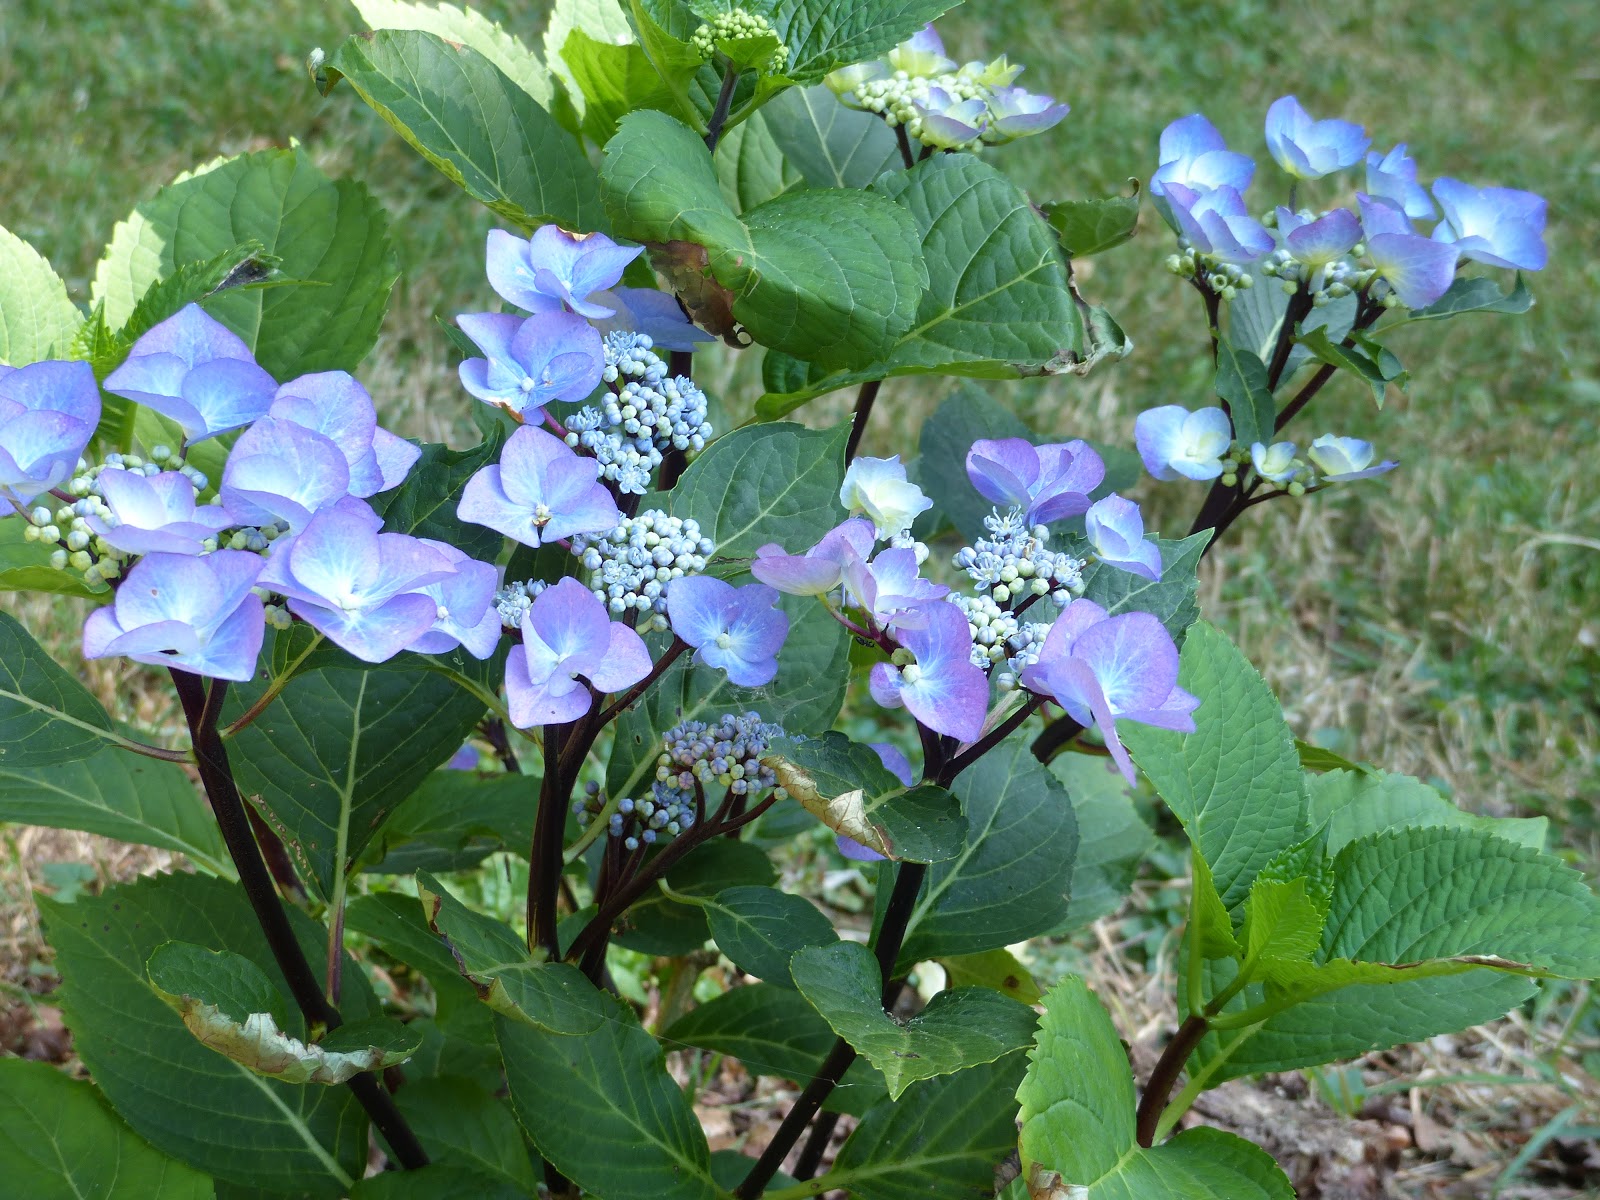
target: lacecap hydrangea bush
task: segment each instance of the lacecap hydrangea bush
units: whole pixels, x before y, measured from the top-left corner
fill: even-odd
[[[1365,130],[1280,98],[1265,115],[1269,163],[1228,147],[1203,115],[1180,116],[1129,161],[1175,241],[1168,265],[1209,328],[1216,396],[1159,395],[1126,436],[1060,412],[1058,428],[1031,430],[973,382],[956,387],[918,431],[893,414],[894,457],[857,454],[885,378],[1015,379],[1111,369],[1131,345],[1112,317],[1079,294],[1071,266],[1134,235],[1142,197],[1031,199],[1004,175],[1009,141],[1051,135],[1071,154],[1067,105],[1019,87],[1020,63],[956,63],[930,25],[944,2],[557,2],[542,53],[465,9],[356,0],[371,29],[310,60],[323,91],[357,96],[498,219],[486,245],[481,308],[445,323],[479,445],[418,445],[386,429],[358,376],[399,275],[385,216],[360,182],[328,180],[298,147],[215,160],[166,186],[113,231],[84,313],[37,254],[0,230],[0,586],[85,599],[82,655],[121,661],[141,688],[170,677],[187,733],[120,724],[9,615],[0,615],[0,817],[83,829],[181,852],[192,867],[64,902],[40,898],[73,1042],[92,1083],[19,1061],[0,1063],[8,1096],[71,1135],[73,1150],[7,1165],[8,1188],[121,1197],[592,1195],[610,1200],[800,1197],[1290,1197],[1293,1187],[1264,1150],[1191,1120],[1196,1097],[1230,1078],[1327,1062],[1493,1019],[1527,1000],[1540,978],[1600,976],[1600,903],[1543,844],[1543,822],[1470,817],[1427,785],[1296,742],[1260,675],[1196,607],[1196,568],[1246,508],[1373,480],[1396,466],[1349,430],[1318,427],[1309,406],[1334,375],[1405,387],[1390,335],[1411,325],[1531,305],[1520,275],[1545,263],[1540,197],[1443,178],[1425,187],[1405,145],[1375,151]],[[1176,995],[1179,1023],[1152,1073],[1137,1080],[1107,1011],[1076,977],[1041,996],[1008,945],[1074,930],[1116,907],[1151,839],[1131,798],[1145,788],[1182,823],[1194,864]],[[780,1081],[776,1133],[712,1153],[695,1102],[723,1060]],[[1207,483],[1185,537],[1156,537],[1128,496],[1142,469],[1157,480]],[[708,396],[694,369],[714,339],[762,359],[763,395]],[[857,917],[815,903],[825,871],[856,870],[876,902]],[[818,395],[854,388],[854,419],[820,429],[784,419]]]

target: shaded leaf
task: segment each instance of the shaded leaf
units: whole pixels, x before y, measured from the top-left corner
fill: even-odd
[[[665,1042],[692,1046],[737,1058],[752,1075],[779,1076],[803,1085],[809,1082],[836,1040],[833,1031],[812,1006],[796,991],[767,982],[736,986],[682,1015],[663,1032]]]
[[[783,988],[792,987],[788,964],[793,954],[807,946],[827,944],[839,938],[830,920],[808,899],[762,886],[737,886],[721,890],[704,905],[710,933],[721,951],[743,972]]]
[[[865,188],[884,171],[901,165],[894,134],[878,115],[846,107],[826,85],[791,89],[775,97],[759,113],[776,147],[810,187]]]
[[[52,659],[12,616],[0,611],[0,766],[11,770],[48,767],[90,758],[115,738],[110,717],[89,692]]]

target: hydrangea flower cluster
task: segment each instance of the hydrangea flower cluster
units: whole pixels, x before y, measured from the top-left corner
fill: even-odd
[[[956,552],[953,564],[967,575],[979,593],[988,592],[995,602],[1002,605],[1031,596],[1049,596],[1062,607],[1082,590],[1085,561],[1073,555],[1048,549],[1049,529],[1043,524],[1029,526],[1021,509],[1013,506],[1004,512],[995,509],[983,522],[990,535]]]
[[[1012,85],[1024,67],[1010,64],[1003,55],[987,64],[973,61],[960,66],[947,56],[941,39],[930,25],[881,59],[833,71],[825,81],[846,105],[879,115],[892,127],[900,127],[926,147],[947,150],[971,150],[983,144],[1001,144],[1050,129],[1066,116],[1070,107],[1046,95],[1034,94]]]
[[[1374,462],[1375,452],[1370,442],[1327,434],[1314,439],[1303,458],[1294,442],[1256,443],[1246,446],[1232,441],[1230,419],[1220,407],[1209,407],[1192,412],[1175,404],[1144,411],[1136,420],[1136,445],[1146,468],[1156,479],[1220,480],[1225,486],[1234,487],[1246,470],[1296,496],[1323,485],[1371,477],[1396,468],[1395,461]]]
[[[621,518],[607,532],[575,536],[571,547],[589,573],[592,593],[617,616],[634,610],[646,619],[643,629],[666,628],[667,586],[674,580],[703,571],[716,546],[702,534],[697,521],[671,516],[661,510],[648,510],[635,516]]]
[[[658,784],[691,794],[697,782],[703,787],[717,784],[738,795],[771,790],[777,787],[776,775],[760,761],[771,743],[786,735],[780,725],[764,722],[757,712],[725,714],[713,724],[693,720],[680,723],[663,734],[663,751],[658,758],[656,776]]]

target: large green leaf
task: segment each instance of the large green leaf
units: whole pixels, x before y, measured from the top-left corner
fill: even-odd
[[[91,694],[50,657],[13,617],[0,610],[0,766],[22,769],[53,766],[89,758],[107,743],[117,741],[110,717]]]
[[[368,937],[388,954],[426,977],[434,992],[435,1022],[443,1036],[457,1037],[493,1048],[494,1040],[491,1010],[479,1000],[478,985],[461,973],[461,965],[453,955],[450,945],[430,928],[424,910],[414,897],[395,892],[381,892],[355,897],[346,908],[345,928],[348,932]],[[457,1073],[467,1074],[465,1067],[457,1067]]]
[[[367,1160],[367,1122],[347,1089],[285,1084],[255,1074],[198,1042],[150,984],[145,967],[153,951],[168,941],[182,941],[246,956],[272,980],[293,1036],[306,1034],[244,894],[236,885],[201,876],[167,875],[118,886],[66,906],[41,897],[39,902],[63,981],[59,994],[76,1051],[123,1120],[159,1149],[226,1182],[317,1197],[338,1197],[361,1175]],[[378,1014],[362,971],[346,962],[341,1010],[351,1021]],[[305,954],[319,976],[326,960],[326,933],[294,909],[289,911]]]
[[[790,962],[796,987],[836,1032],[884,1074],[891,1098],[898,1098],[912,1082],[955,1072],[995,1060],[1032,1042],[1037,1018],[1030,1007],[986,987],[958,988],[938,993],[918,1015],[902,1023],[884,1011],[881,1002],[883,980],[872,951],[859,943],[843,942],[801,950]]]
[[[637,109],[677,110],[678,97],[663,81],[641,46],[635,43],[619,44],[593,37],[579,28],[567,33],[560,55],[575,86],[574,103],[581,101],[581,127],[584,134],[600,146],[614,136],[619,122],[628,113]]]
[[[777,0],[771,7],[770,20],[790,54],[784,75],[798,83],[815,82],[838,67],[863,61],[884,53],[960,2],[956,0],[860,0],[844,6],[833,0]]]
[[[768,110],[761,110],[723,135],[714,159],[724,200],[736,211],[743,212],[785,193],[807,186],[807,182],[785,156],[772,134]]]
[[[1255,442],[1270,443],[1275,438],[1276,403],[1272,392],[1267,385],[1267,371],[1263,361],[1250,351],[1225,339],[1219,342],[1215,388],[1217,394],[1228,404],[1233,424],[1234,440],[1248,446]]]
[[[1199,616],[1197,568],[1204,550],[1212,535],[1208,529],[1179,540],[1155,539],[1162,558],[1161,580],[1153,581],[1098,560],[1084,571],[1085,597],[1102,604],[1112,616],[1127,611],[1142,611],[1157,616],[1176,639],[1182,639]]]
[[[449,871],[470,869],[493,852],[508,849],[526,856],[530,848],[540,779],[518,774],[481,775],[476,772],[445,769],[432,772],[414,792],[393,811],[368,848],[366,870],[388,874],[409,874],[418,870]]]
[[[721,890],[704,904],[709,930],[719,949],[745,973],[784,988],[793,986],[788,963],[796,951],[812,945],[824,945],[839,939],[830,920],[806,898],[769,887],[744,885]]]
[[[0,363],[21,366],[47,359],[65,357],[84,318],[68,296],[65,285],[42,256],[23,240],[0,225]]]
[[[729,296],[732,314],[758,343],[787,353],[809,355],[832,367],[856,369],[881,357],[911,327],[929,274],[918,250],[918,232],[906,210],[873,193],[848,190],[810,190],[787,193],[737,215],[724,199],[712,156],[697,133],[663,113],[643,111],[626,116],[608,145],[601,175],[606,202],[619,233],[656,246],[679,242],[704,249],[705,267]]]
[[[424,1139],[432,1162],[472,1170],[500,1184],[519,1189],[513,1194],[531,1196],[538,1192],[534,1168],[514,1115],[507,1104],[471,1080],[457,1076],[445,1076],[409,1081],[394,1097],[403,1116]]]
[[[189,777],[175,764],[163,762],[108,745],[88,759],[44,767],[23,768],[12,765],[8,757],[0,754],[0,821],[82,830],[122,841],[154,846],[184,854],[196,865],[215,874],[230,875],[233,869],[214,819]]]
[[[526,91],[475,50],[422,31],[385,31],[349,37],[326,63],[327,88],[342,78],[422,156],[492,211],[525,230],[550,222],[587,233],[606,226],[595,175],[579,144]]]
[[[1139,182],[1131,179],[1132,195],[1049,203],[1043,206],[1044,213],[1068,258],[1083,258],[1111,249],[1131,239],[1137,230],[1140,201]]]
[[[733,988],[680,1016],[663,1034],[663,1041],[696,1047],[737,1058],[751,1075],[777,1076],[806,1084],[834,1044],[835,1034],[814,1008],[794,990],[769,983],[756,983]]]
[[[1242,902],[1256,873],[1271,857],[1305,837],[1307,803],[1298,754],[1276,698],[1242,653],[1216,628],[1202,621],[1191,628],[1182,650],[1179,683],[1202,701],[1195,713],[1196,732],[1183,734],[1129,722],[1118,728],[1133,757],[1185,828],[1209,864],[1223,899],[1231,910]]]
[[[1048,931],[1062,923],[1067,915],[1079,835],[1072,804],[1062,784],[1030,753],[1029,738],[1015,734],[965,770],[952,785],[968,824],[964,844],[957,857],[931,865],[912,914],[900,961],[903,967],[927,958],[973,954],[1010,945]]]
[[[281,381],[307,372],[356,368],[375,342],[399,269],[383,211],[362,185],[347,180],[331,181],[300,150],[267,150],[222,160],[171,182],[119,224],[97,269],[92,294],[113,329],[128,319],[152,283],[185,264],[210,260],[246,242],[259,242],[263,252],[277,258],[282,277],[300,284],[263,289],[229,288],[204,301],[206,310],[248,342],[262,366]]]
[[[1352,841],[1384,830],[1412,826],[1455,826],[1479,830],[1536,849],[1542,849],[1548,837],[1548,818],[1496,818],[1476,815],[1459,809],[1434,788],[1414,778],[1371,771],[1333,770],[1307,780],[1310,802],[1310,825],[1324,830],[1327,854],[1335,855]]]
[[[528,1200],[536,1191],[452,1161],[435,1162],[416,1170],[389,1171],[361,1180],[350,1194],[350,1200]]]
[[[447,41],[465,45],[479,53],[543,107],[549,108],[554,95],[550,74],[537,53],[522,43],[516,36],[470,7],[458,7],[449,3],[420,3],[409,0],[351,0],[361,17],[372,30],[387,29],[417,30],[433,34]]]
[[[563,51],[573,30],[580,30],[591,40],[617,46],[632,44],[635,39],[625,11],[626,5],[616,0],[554,0],[549,9],[543,36],[545,60],[549,70],[562,81],[568,101],[573,107],[580,122],[585,114],[585,98],[575,75],[565,62]]]
[[[826,85],[790,89],[777,96],[760,111],[775,146],[810,187],[865,188],[884,171],[901,165],[894,134],[878,115],[846,107]]]
[[[1108,762],[1097,757],[1066,752],[1051,760],[1050,771],[1065,787],[1075,815],[1079,838],[1067,919],[1051,933],[1059,935],[1075,930],[1117,910],[1129,891],[1140,861],[1154,843],[1154,836],[1133,805],[1125,779]]]
[[[794,352],[817,361],[803,386],[787,393],[765,395],[757,404],[757,415],[769,419],[784,415],[814,396],[867,379],[914,374],[948,374],[987,378],[1015,378],[1078,370],[1085,347],[1084,321],[1068,283],[1067,266],[1054,236],[1022,191],[993,167],[972,155],[935,155],[908,172],[885,174],[872,190],[897,202],[913,219],[930,278],[914,320],[878,362],[855,371],[831,371],[806,347]]]
[[[1225,1196],[1232,1200],[1294,1200],[1293,1186],[1265,1151],[1235,1136],[1214,1129],[1194,1128],[1159,1146],[1141,1149],[1135,1141],[1135,1092],[1128,1059],[1108,1014],[1080,978],[1068,977],[1045,997],[1046,1011],[1018,1098],[1022,1106],[1022,1174],[1035,1194],[1068,1193],[1083,1200],[1193,1200]]]
[[[699,844],[668,870],[665,880],[673,892],[696,901],[707,899],[732,886],[762,887],[776,882],[776,872],[763,849],[753,844],[735,839],[718,838]],[[615,940],[629,949],[656,956],[684,955],[701,947],[709,937],[707,910],[696,903],[670,898],[661,890],[652,890],[629,908],[619,924]]]
[[[215,1194],[212,1180],[156,1150],[129,1130],[112,1112],[91,1083],[73,1079],[48,1063],[0,1059],[0,1176],[14,1196],[37,1200],[209,1200]]]
[[[434,769],[453,755],[484,713],[483,704],[439,674],[421,670],[326,670],[297,675],[264,713],[231,740],[228,752],[242,791],[255,798],[322,894],[332,895],[337,875],[350,867],[393,809]],[[230,692],[225,719],[235,719],[265,688],[260,678]]]
[[[607,994],[599,995],[606,1017],[597,1030],[584,1036],[560,1036],[499,1016],[496,1027],[513,1104],[521,1123],[542,1155],[557,1169],[587,1191],[614,1200],[714,1200],[720,1193],[711,1177],[707,1142],[686,1096],[666,1069],[662,1047],[639,1025],[631,1009]]]
[[[959,1072],[913,1083],[897,1100],[881,1102],[868,1111],[839,1152],[828,1179],[863,1200],[982,1200],[993,1195],[996,1169],[1016,1147],[1015,1094],[1026,1064],[1025,1055],[1015,1053]]]

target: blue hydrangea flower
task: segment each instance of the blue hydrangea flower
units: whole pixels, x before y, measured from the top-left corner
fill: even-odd
[[[789,626],[788,615],[775,606],[778,591],[760,583],[737,588],[711,576],[699,575],[675,578],[667,588],[667,613],[674,633],[696,650],[695,659],[725,672],[732,683],[748,688],[770,683],[776,674],[778,653],[786,639]]]
[[[500,462],[480,469],[467,482],[457,509],[459,519],[492,528],[525,545],[533,546],[565,539],[578,534],[610,532],[617,524],[621,515],[609,491],[597,480],[594,461],[578,455],[561,439],[537,427],[525,425],[513,433],[502,449]]]
[[[471,771],[479,768],[480,756],[476,747],[469,742],[463,745],[444,765],[444,769],[463,771]]]
[[[1113,617],[1092,600],[1078,599],[1069,604],[1051,627],[1034,663],[1023,667],[1020,677],[1024,688],[1054,700],[1079,724],[1098,728],[1113,758],[1131,785],[1135,780],[1133,765],[1116,731],[1116,719],[1121,718],[1181,732],[1194,732],[1192,713],[1201,701],[1177,685],[1179,657],[1175,642],[1157,617],[1145,612],[1126,612]]]
[[[1089,494],[1104,480],[1105,466],[1098,453],[1083,440],[1037,447],[1021,438],[975,440],[965,460],[970,482],[983,497],[1000,508],[1017,507],[1023,510],[1027,525],[1046,524],[1082,514],[1090,507]]]
[[[1428,220],[1435,215],[1434,205],[1426,189],[1418,182],[1416,161],[1408,156],[1406,143],[1400,143],[1384,155],[1374,151],[1368,153],[1366,159],[1366,191],[1371,195],[1384,200],[1403,211],[1411,220]]]
[[[1166,481],[1181,477],[1199,481],[1214,479],[1224,473],[1223,457],[1231,446],[1232,430],[1227,414],[1220,407],[1209,407],[1192,413],[1177,404],[1145,410],[1136,418],[1136,445],[1146,468],[1156,479]]]
[[[908,613],[906,620],[895,630],[900,649],[892,662],[873,665],[868,682],[874,701],[887,708],[906,707],[920,724],[938,733],[971,743],[981,735],[988,708],[989,688],[986,673],[972,662],[973,639],[967,617],[958,606],[943,599],[923,603]]]
[[[128,571],[112,604],[90,613],[82,633],[85,658],[120,656],[156,666],[181,668],[194,674],[241,682],[253,677],[265,633],[264,605],[252,590],[264,566],[261,556],[243,551],[222,550],[201,557],[157,552],[145,556]]]
[[[69,477],[95,430],[101,415],[100,393],[91,367],[85,362],[44,361],[17,368],[0,365],[0,494],[23,506]]]
[[[475,560],[456,547],[431,539],[421,539],[424,544],[438,551],[453,566],[452,574],[418,589],[419,593],[432,599],[437,606],[436,619],[431,629],[406,648],[423,654],[444,654],[460,645],[477,659],[488,659],[498,647],[502,631],[501,619],[495,603],[499,574],[493,565]]]
[[[840,490],[840,504],[853,515],[863,515],[872,520],[880,539],[892,539],[907,531],[917,516],[932,507],[932,501],[915,485],[908,482],[905,467],[897,454],[888,459],[860,456],[853,460],[847,470]]]
[[[439,603],[419,590],[450,576],[456,568],[437,547],[409,535],[381,532],[381,519],[361,501],[351,498],[316,513],[299,533],[275,542],[258,582],[285,597],[292,613],[365,662],[384,662],[429,633],[439,619]]]
[[[1296,260],[1314,269],[1323,267],[1349,253],[1362,236],[1362,226],[1355,214],[1344,208],[1335,209],[1313,220],[1306,220],[1282,206],[1277,209],[1279,233],[1284,235],[1285,246]]]
[[[488,233],[486,260],[488,282],[507,301],[533,314],[557,312],[564,306],[583,317],[611,318],[615,310],[589,301],[591,294],[617,285],[627,265],[643,252],[643,247],[620,247],[603,233],[575,234],[552,224],[541,227],[527,240],[499,229]]]
[[[1153,581],[1161,578],[1162,564],[1159,548],[1154,542],[1145,539],[1142,515],[1138,505],[1112,492],[1091,506],[1085,515],[1085,527],[1089,542],[1101,560],[1112,566]]]
[[[910,77],[931,77],[955,71],[957,66],[954,60],[946,56],[942,39],[930,23],[911,37],[898,45],[887,54],[886,58],[890,72],[904,71]]]
[[[225,510],[241,525],[264,526],[282,522],[292,531],[303,529],[316,513],[349,496],[350,478],[348,462],[337,443],[294,421],[269,416],[259,419],[239,437],[225,464],[219,495]]]
[[[603,338],[595,328],[571,313],[553,312],[522,319],[509,314],[461,314],[456,322],[487,357],[464,359],[458,369],[461,382],[471,395],[526,419],[539,420],[543,405],[556,400],[577,401],[585,399],[601,381],[605,365]]]
[[[1280,98],[1270,106],[1266,117],[1265,136],[1269,151],[1283,170],[1298,179],[1311,180],[1351,167],[1361,161],[1371,140],[1361,126],[1338,119],[1314,120],[1292,94]]]
[[[920,578],[917,552],[910,548],[891,548],[883,550],[870,564],[862,556],[853,556],[843,565],[843,580],[847,598],[871,615],[878,627],[889,627],[897,615],[926,601],[941,599],[950,593],[949,587]]]
[[[595,320],[593,324],[602,335],[617,333],[635,333],[647,338],[649,346],[660,350],[692,352],[702,344],[715,341],[714,337],[695,326],[685,314],[677,299],[672,294],[649,288],[616,287],[593,294],[595,300],[616,310],[612,316]]]
[[[112,547],[128,555],[146,555],[159,552],[196,555],[207,552],[204,543],[234,522],[220,505],[197,506],[195,485],[188,476],[172,470],[149,476],[137,471],[105,469],[95,479],[109,512],[105,516],[93,511],[85,518],[90,530]]]
[[[1322,474],[1324,482],[1343,482],[1374,476],[1394,469],[1398,464],[1393,461],[1386,461],[1373,465],[1375,451],[1371,443],[1359,439],[1326,434],[1315,439],[1307,451],[1308,457]]]
[[[1447,291],[1455,276],[1458,253],[1456,246],[1415,233],[1402,210],[1386,202],[1357,192],[1368,256],[1379,274],[1390,286],[1403,304],[1410,308],[1420,308],[1432,303]]]
[[[1272,235],[1250,214],[1240,193],[1230,186],[1221,185],[1200,193],[1173,181],[1166,185],[1166,202],[1179,231],[1199,253],[1211,255],[1224,262],[1247,264],[1272,251],[1276,247]]]
[[[1251,444],[1251,462],[1257,474],[1270,482],[1281,485],[1290,482],[1303,468],[1295,462],[1297,447],[1294,442],[1279,442],[1269,445],[1259,442]]]
[[[759,547],[750,567],[751,574],[760,582],[787,594],[800,595],[822,595],[840,587],[846,564],[869,556],[875,543],[875,530],[869,519],[858,517],[848,519],[827,534],[814,546],[800,555],[788,555],[780,545],[773,543]]]
[[[1199,193],[1225,185],[1242,194],[1252,181],[1256,164],[1249,156],[1228,150],[1222,136],[1202,113],[1195,113],[1171,122],[1160,134],[1158,157],[1160,165],[1150,179],[1149,190],[1159,212],[1174,229],[1178,227],[1166,199],[1166,184],[1174,183]]]
[[[278,385],[257,363],[245,342],[193,303],[149,330],[136,341],[126,361],[104,380],[105,390],[153,409],[177,423],[190,444],[244,427],[266,413]]]
[[[643,640],[631,627],[608,619],[605,606],[577,581],[567,576],[537,595],[521,622],[522,643],[512,648],[506,662],[505,682],[510,720],[517,728],[569,723],[588,713],[593,701],[590,688],[580,682],[580,676],[588,680],[594,691],[603,694],[622,691],[644,679],[653,667]]]
[[[988,109],[983,99],[975,98],[961,100],[940,87],[930,86],[922,98],[911,104],[918,120],[911,132],[922,144],[948,149],[961,149],[978,140],[988,126]]]
[[[1070,106],[1048,95],[1031,93],[1020,87],[994,87],[986,103],[990,119],[983,138],[991,142],[1003,142],[1044,132],[1059,123],[1070,112]]]
[[[420,457],[420,447],[379,426],[373,401],[365,388],[346,371],[332,371],[304,375],[279,387],[266,415],[290,421],[327,438],[338,447],[348,466],[348,493],[362,499],[400,485]]]
[[[1434,239],[1454,244],[1463,258],[1495,266],[1528,270],[1543,270],[1548,258],[1543,236],[1547,209],[1546,201],[1537,194],[1516,189],[1492,187],[1480,189],[1443,176],[1432,187],[1443,213],[1443,219],[1433,232]]]
[[[915,784],[915,775],[912,765],[907,757],[898,747],[886,742],[867,743],[877,754],[884,767],[908,788]],[[837,834],[836,845],[841,855],[847,859],[864,862],[883,861],[886,856],[843,834]]]

